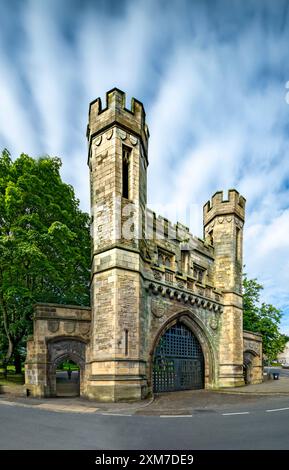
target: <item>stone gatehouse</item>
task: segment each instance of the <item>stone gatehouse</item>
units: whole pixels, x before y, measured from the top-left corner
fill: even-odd
[[[227,199],[219,191],[204,205],[203,214],[204,239],[195,238],[185,225],[173,223],[147,209],[147,177],[149,132],[142,103],[132,98],[131,109],[125,107],[125,94],[116,88],[107,93],[104,109],[99,98],[90,104],[87,133],[90,180],[92,231],[91,308],[38,303],[35,308],[34,335],[28,342],[25,388],[34,396],[56,396],[56,368],[63,359],[72,359],[80,367],[80,394],[91,399],[106,401],[139,400],[155,392],[203,388],[232,387],[262,381],[262,340],[260,336],[243,330],[242,289],[242,252],[245,215],[245,200],[235,189],[229,190]]]

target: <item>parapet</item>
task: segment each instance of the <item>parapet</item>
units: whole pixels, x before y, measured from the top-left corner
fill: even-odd
[[[147,218],[146,233],[146,240],[163,240],[167,243],[179,246],[181,250],[187,251],[196,250],[208,257],[211,257],[212,253],[212,247],[208,245],[205,241],[191,234],[187,226],[179,222],[174,224],[166,218],[159,215],[147,208],[146,213]]]
[[[89,110],[89,121],[87,131],[87,137],[89,141],[98,134],[115,124],[127,131],[137,135],[142,139],[145,150],[147,151],[149,132],[145,116],[146,116],[143,104],[135,98],[132,98],[131,103],[131,109],[126,109],[126,96],[124,92],[116,88],[114,88],[106,93],[106,105],[103,109],[101,98],[98,98],[90,103]]]
[[[228,199],[223,199],[223,191],[219,191],[215,193],[212,197],[211,201],[208,201],[203,207],[203,221],[204,227],[216,216],[236,214],[243,222],[245,219],[245,207],[246,199],[240,195],[238,191],[234,189],[230,189],[228,192]]]
[[[153,237],[153,234],[155,234],[156,238],[164,238],[176,241],[187,240],[191,235],[188,227],[178,221],[175,225],[169,220],[167,218],[157,214],[151,210],[147,208],[146,210],[147,224],[147,234],[148,238]]]

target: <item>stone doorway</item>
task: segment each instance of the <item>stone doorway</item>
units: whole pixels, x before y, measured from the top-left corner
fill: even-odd
[[[250,351],[245,351],[244,353],[243,368],[244,380],[246,385],[253,384],[251,383],[256,383],[256,376],[255,378],[256,373],[256,369],[258,371],[258,367],[256,368],[256,364],[257,362],[258,364],[258,358],[255,353],[254,353]]]
[[[162,392],[204,388],[204,358],[201,346],[198,340],[191,330],[183,324],[178,322],[166,331],[161,337],[155,350],[153,364],[153,391],[157,393]]]
[[[82,395],[84,379],[85,359],[85,352],[86,344],[82,341],[74,338],[66,339],[61,338],[48,342],[48,355],[49,359],[48,382],[50,391],[49,395],[57,397],[73,397]]]

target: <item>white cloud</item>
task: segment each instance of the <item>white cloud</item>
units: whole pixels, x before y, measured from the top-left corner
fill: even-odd
[[[13,68],[6,59],[0,48],[0,62],[1,66],[0,81],[0,138],[2,141],[2,147],[12,148],[16,154],[18,154],[25,150],[27,152],[34,152],[36,148],[38,138],[31,126],[30,121],[29,110],[25,106],[25,101],[21,92],[21,89],[18,77],[15,76],[15,72]]]
[[[47,153],[61,156],[63,161],[62,177],[74,186],[83,208],[89,209],[89,196],[85,133],[89,101],[99,96],[104,97],[107,90],[116,86],[127,92],[127,106],[132,95],[144,102],[151,134],[149,161],[149,201],[152,208],[165,205],[167,214],[176,218],[174,204],[182,209],[193,206],[191,229],[196,234],[202,234],[201,217],[202,204],[217,190],[235,187],[247,198],[247,219],[245,231],[247,272],[265,284],[265,298],[285,308],[289,306],[288,277],[289,164],[288,133],[289,106],[286,102],[288,75],[289,36],[287,2],[279,2],[278,7],[269,2],[242,1],[228,2],[183,1],[169,2],[146,0],[122,2],[115,10],[113,2],[78,2],[30,0],[19,12],[10,10],[11,17],[19,16],[20,31],[12,31],[15,42],[19,33],[18,45],[12,56],[0,46],[0,145],[9,147],[15,155],[21,151],[37,155]],[[0,33],[4,36],[9,32],[9,17]]]
[[[277,216],[272,218],[270,224],[253,224],[248,227],[246,231],[245,247],[247,270],[254,276],[263,279],[265,289],[262,296],[268,301],[272,301],[281,308],[285,308],[288,304],[288,292],[287,287],[289,284],[289,241],[288,237],[289,229],[289,208]]]

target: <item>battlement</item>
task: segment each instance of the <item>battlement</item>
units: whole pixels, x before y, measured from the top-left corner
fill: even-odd
[[[113,125],[117,125],[127,131],[139,136],[142,140],[145,150],[147,151],[149,132],[146,122],[146,116],[143,104],[135,98],[132,98],[130,110],[126,108],[126,96],[124,92],[116,88],[114,88],[106,93],[106,105],[103,109],[101,98],[98,98],[90,103],[89,110],[89,121],[87,131],[87,137],[89,141],[98,134],[104,131]]]
[[[202,239],[193,235],[187,226],[179,222],[173,223],[163,216],[158,215],[150,209],[147,208],[146,215],[147,213],[147,231],[146,235],[148,240],[158,239],[159,240],[163,240],[174,245],[179,245],[181,250],[198,250],[208,256],[212,256],[212,248]]]
[[[238,191],[234,189],[230,189],[228,192],[228,198],[224,199],[223,191],[219,191],[215,193],[212,197],[211,201],[207,201],[207,202],[203,207],[203,214],[204,226],[208,224],[215,216],[220,215],[225,215],[236,214],[240,219],[244,221],[245,217],[245,207],[246,199],[240,195]]]
[[[177,240],[175,239],[181,240],[188,239],[191,235],[188,227],[178,222],[174,224],[166,218],[160,215],[156,215],[156,213],[151,210],[147,208],[146,212],[147,216],[147,224],[148,234],[152,234],[154,233],[162,238],[164,237],[173,240]]]

